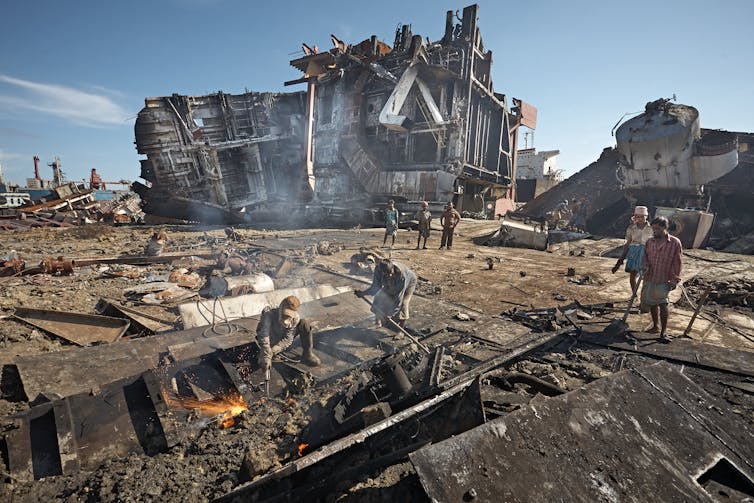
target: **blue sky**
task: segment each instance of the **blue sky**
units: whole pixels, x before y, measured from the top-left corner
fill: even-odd
[[[176,93],[199,95],[220,90],[234,94],[248,90],[303,90],[303,86],[283,88],[283,82],[301,76],[287,62],[299,54],[301,41],[328,50],[330,32],[349,43],[357,43],[373,34],[391,45],[398,23],[411,23],[413,32],[437,41],[443,34],[446,10],[462,9],[468,2],[384,0],[377,2],[259,2],[226,0],[34,1],[4,1],[0,7],[0,161],[7,181],[22,182],[33,174],[32,156],[41,157],[43,178],[51,177],[47,164],[57,154],[69,179],[84,179],[95,167],[105,180],[136,179],[139,173],[139,157],[134,148],[133,122],[146,97]],[[647,101],[676,94],[678,101],[699,108],[702,127],[754,132],[754,67],[752,63],[754,2],[749,0],[635,0],[628,2],[574,0],[480,1],[479,23],[486,48],[493,50],[493,80],[496,91],[525,100],[540,109],[534,145],[540,150],[561,149],[559,164],[570,175],[596,159],[603,148],[614,145],[610,130],[623,113],[641,111]]]

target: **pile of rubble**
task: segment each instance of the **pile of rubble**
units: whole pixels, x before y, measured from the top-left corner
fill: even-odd
[[[0,216],[0,230],[27,229],[33,227],[51,226],[56,227],[69,227],[97,222],[123,224],[144,223],[144,214],[141,209],[139,197],[133,193],[125,193],[109,201],[95,201],[94,189],[85,189],[81,186],[74,183],[70,183],[51,189],[51,195],[32,201],[22,206],[3,210]]]
[[[656,493],[658,476],[667,482],[662,497],[670,500],[680,492],[701,497],[721,491],[747,493],[746,478],[752,474],[752,360],[746,350],[684,339],[658,346],[650,335],[632,329],[631,340],[602,332],[625,308],[625,303],[584,300],[613,286],[593,267],[605,258],[502,248],[493,256],[462,237],[450,253],[413,250],[414,238],[401,231],[392,251],[376,249],[382,231],[330,231],[268,232],[226,228],[207,230],[90,226],[99,229],[86,237],[83,229],[38,229],[8,234],[18,252],[6,259],[39,263],[38,252],[54,246],[72,260],[51,259],[47,270],[19,267],[19,275],[2,278],[0,330],[6,344],[1,377],[6,495],[23,501],[85,496],[99,501],[201,499],[225,501],[317,499],[422,501],[458,499],[535,498],[528,487],[542,487],[505,474],[543,473],[536,467],[554,465],[545,471],[567,494],[598,497],[606,491],[643,498]],[[261,310],[292,294],[302,299],[301,311],[315,326],[320,367],[301,365],[302,348],[296,343],[274,361],[269,380],[255,362],[255,332]],[[370,281],[374,264],[389,254],[412,265],[420,278],[406,335],[375,326],[368,305],[351,292]],[[566,455],[579,469],[564,483],[555,467]],[[705,285],[690,283],[692,301]],[[698,339],[709,330],[703,324],[692,335]],[[446,278],[447,264],[462,264]],[[622,455],[603,455],[608,444]],[[654,470],[633,469],[650,463]]]

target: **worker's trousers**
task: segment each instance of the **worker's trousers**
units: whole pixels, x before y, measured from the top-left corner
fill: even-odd
[[[452,228],[443,228],[441,240],[441,247],[447,246],[449,249],[452,245],[454,229]]]

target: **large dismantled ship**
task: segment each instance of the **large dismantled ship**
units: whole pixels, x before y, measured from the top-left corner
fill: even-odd
[[[659,99],[645,105],[645,112],[623,123],[616,131],[617,148],[620,155],[618,177],[625,189],[637,191],[656,190],[667,190],[691,194],[701,194],[705,185],[731,172],[738,164],[738,148],[737,135],[731,132],[709,130],[701,132],[698,109],[686,105],[673,103],[668,99]]]
[[[544,218],[566,200],[578,209],[573,214],[581,219],[581,227],[594,234],[622,236],[635,205],[649,206],[651,215],[669,217],[672,231],[688,249],[713,245],[723,249],[742,239],[731,251],[754,250],[754,193],[751,189],[754,176],[752,152],[754,134],[701,128],[698,109],[662,98],[647,103],[643,112],[624,122],[615,131],[616,147],[605,149],[598,160],[550,190],[538,196],[521,209],[520,213],[527,217]]]
[[[399,207],[424,199],[437,208],[451,200],[462,210],[503,212],[513,207],[518,127],[536,125],[536,108],[514,98],[510,109],[505,95],[495,92],[491,77],[492,52],[485,49],[477,23],[478,5],[464,8],[461,16],[448,10],[443,37],[434,43],[412,32],[410,24],[399,27],[392,46],[372,37],[352,46],[332,35],[333,48],[323,53],[304,44],[302,56],[289,62],[304,75],[286,85],[307,84],[306,92],[282,93],[247,92],[236,96],[220,92],[200,97],[177,95],[147,99],[135,123],[136,150],[147,157],[141,161],[141,176],[146,182],[133,185],[144,201],[146,212],[169,217],[208,221],[239,221],[281,202],[289,213],[297,210],[311,218],[361,222],[391,197]]]

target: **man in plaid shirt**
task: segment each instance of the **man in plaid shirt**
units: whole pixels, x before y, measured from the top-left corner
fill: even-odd
[[[668,220],[664,217],[657,217],[652,220],[651,225],[654,236],[646,242],[642,263],[644,282],[641,295],[641,304],[642,312],[651,311],[653,324],[648,333],[660,333],[661,341],[665,343],[669,342],[666,332],[668,316],[669,291],[675,289],[680,280],[680,275],[682,267],[682,247],[678,238],[668,234]],[[660,327],[657,326],[659,317]]]

